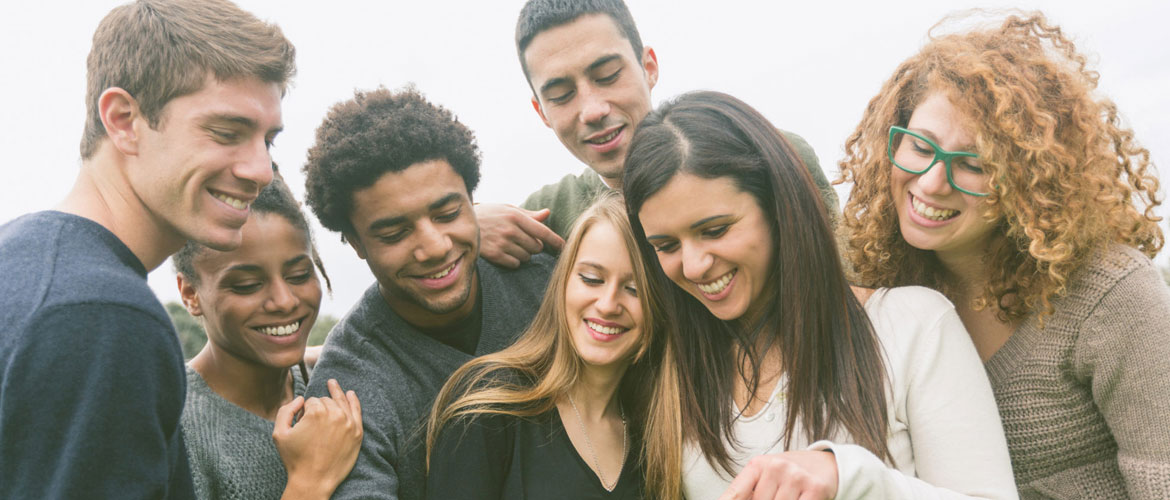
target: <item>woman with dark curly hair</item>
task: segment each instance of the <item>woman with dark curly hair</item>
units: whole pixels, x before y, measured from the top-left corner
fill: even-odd
[[[869,105],[855,132],[849,137],[841,167],[845,179],[855,183],[842,217],[847,253],[859,282],[868,286],[924,285],[940,291],[953,301],[985,365],[995,391],[1020,492],[1026,498],[1167,498],[1170,488],[1170,293],[1150,259],[1162,248],[1163,235],[1152,209],[1160,203],[1148,153],[1122,125],[1113,102],[1095,95],[1098,76],[1061,30],[1038,13],[1007,17],[1000,26],[935,37],[917,54],[901,64]]]

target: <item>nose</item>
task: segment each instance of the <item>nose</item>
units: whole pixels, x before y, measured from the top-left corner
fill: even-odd
[[[947,167],[943,161],[938,161],[926,172],[919,175],[916,182],[925,194],[943,195],[948,194],[952,189],[947,178]]]
[[[453,246],[452,242],[448,234],[442,231],[433,224],[428,221],[420,221],[416,232],[418,240],[414,252],[415,259],[419,262],[430,262],[443,260],[448,254]]]
[[[599,313],[606,317],[611,317],[619,315],[622,310],[622,305],[620,300],[621,286],[619,283],[611,283],[610,286],[605,287],[597,301],[595,306]]]
[[[300,302],[299,298],[293,292],[289,284],[282,279],[276,279],[270,289],[271,292],[264,305],[266,311],[271,312],[290,312],[296,309]]]
[[[257,191],[268,185],[273,179],[273,164],[266,139],[262,136],[254,140],[252,147],[247,148],[245,155],[237,165],[235,172],[236,177],[254,183]]]
[[[712,264],[712,259],[710,255],[697,245],[685,242],[679,244],[682,255],[683,276],[688,280],[695,282],[702,282],[706,280],[706,275]]]
[[[579,98],[581,101],[581,106],[580,118],[583,124],[595,124],[603,121],[610,111],[610,104],[603,94],[596,89],[590,88],[579,90]]]

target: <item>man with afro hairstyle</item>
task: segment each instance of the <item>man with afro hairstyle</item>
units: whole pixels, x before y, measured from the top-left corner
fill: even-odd
[[[332,378],[361,395],[365,436],[356,465],[334,494],[334,499],[377,498],[413,500],[425,498],[425,456],[420,428],[438,392],[451,373],[474,356],[495,352],[511,344],[527,325],[538,308],[554,261],[548,256],[538,256],[517,269],[505,269],[479,259],[479,228],[470,197],[479,179],[480,154],[472,134],[450,111],[430,103],[411,87],[394,92],[383,89],[356,93],[353,99],[335,105],[319,128],[305,167],[307,202],[324,227],[339,233],[369,267],[376,280],[346,316],[331,331],[308,388],[309,395],[327,396],[326,380]]]

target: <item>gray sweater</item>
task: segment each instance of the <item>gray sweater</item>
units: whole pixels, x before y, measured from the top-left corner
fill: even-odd
[[[272,438],[274,423],[250,412],[226,400],[212,390],[197,372],[187,367],[187,398],[181,421],[181,425],[187,448],[196,495],[200,499],[280,499],[287,482],[287,475]],[[295,394],[304,394],[305,386],[298,369],[294,368]]]
[[[375,283],[330,333],[308,388],[309,396],[327,394],[326,380],[336,378],[344,389],[355,391],[362,404],[364,436],[357,462],[347,478],[334,493],[333,499],[369,498],[415,500],[425,498],[425,458],[423,425],[439,390],[452,372],[473,357],[425,334],[408,324],[387,305]],[[538,308],[554,263],[552,257],[535,255],[529,263],[514,270],[497,267],[482,259],[477,260],[482,306],[482,327],[476,355],[490,354],[510,345],[528,325]]]
[[[1067,293],[1054,302],[1055,314],[1045,318],[1045,328],[1039,329],[1034,317],[1029,317],[985,364],[997,400],[1021,498],[1028,499],[1170,499],[1170,291],[1149,259],[1130,247],[1115,246],[1099,254],[1069,282]]]

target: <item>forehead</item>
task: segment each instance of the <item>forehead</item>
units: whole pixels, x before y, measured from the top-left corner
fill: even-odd
[[[588,228],[582,237],[575,262],[587,261],[601,265],[612,271],[623,270],[629,270],[632,266],[625,243],[620,233],[613,224],[606,220],[598,220]]]
[[[950,150],[949,146],[960,145],[965,146],[970,145],[974,142],[973,121],[959,108],[955,105],[946,93],[935,91],[927,94],[913,111],[907,127],[928,132],[935,139],[948,143],[939,145]]]
[[[730,177],[704,178],[680,171],[665,186],[645,201],[638,214],[648,236],[679,233],[689,231],[691,225],[710,217],[723,215],[740,216],[761,212],[752,196],[741,190]]]
[[[220,80],[208,75],[202,88],[194,93],[174,98],[165,105],[161,116],[164,120],[175,119],[212,119],[219,118],[251,121],[257,128],[265,130],[282,128],[281,87],[276,83],[266,82],[254,77],[249,77]]]
[[[446,160],[440,159],[416,163],[398,172],[386,172],[371,186],[354,192],[351,221],[355,229],[362,232],[372,222],[387,218],[400,217],[412,218],[428,213],[432,204],[453,193],[465,200],[470,200],[463,178],[459,176]]]
[[[310,252],[308,235],[282,216],[274,213],[252,213],[242,228],[242,244],[237,249],[230,251],[219,251],[211,249],[204,249],[194,264],[200,273],[217,273],[233,266],[245,264],[279,268],[287,261],[301,255],[306,255]]]
[[[636,60],[632,47],[610,15],[600,13],[582,15],[571,22],[542,31],[534,37],[524,53],[525,60],[533,86],[539,88],[542,82],[555,78],[582,73],[599,58],[611,55],[618,55],[630,60]]]

